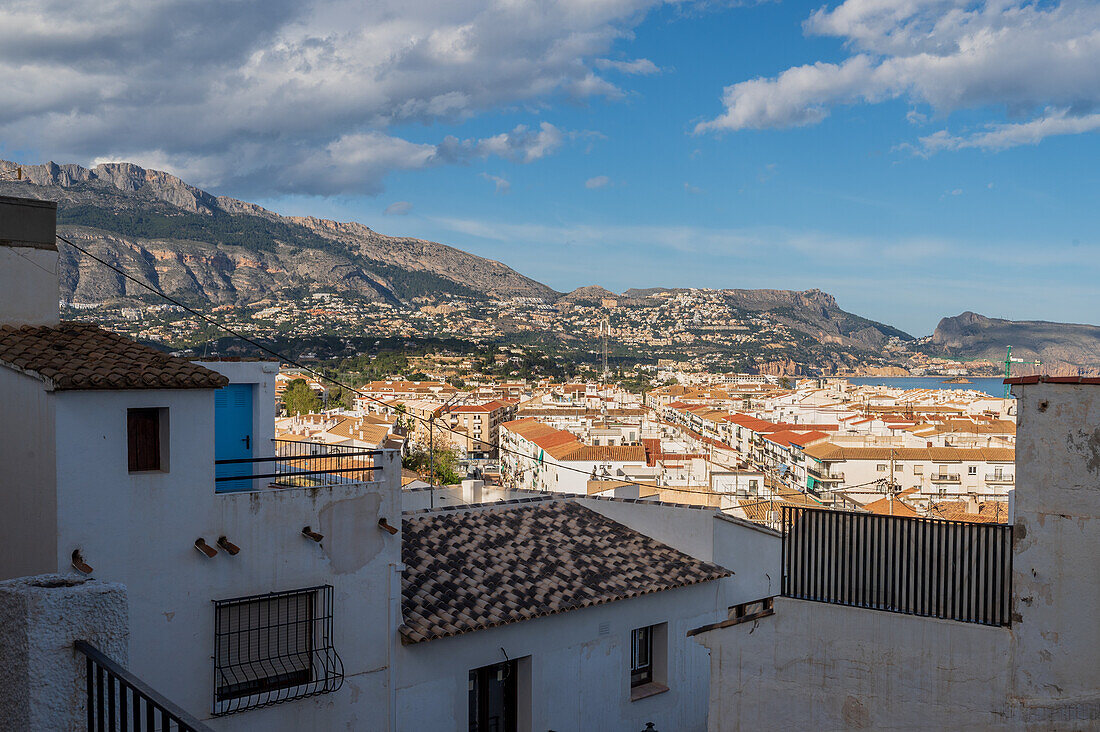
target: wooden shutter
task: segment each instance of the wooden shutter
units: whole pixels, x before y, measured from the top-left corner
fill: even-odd
[[[128,448],[128,468],[130,472],[160,470],[160,440],[159,409],[152,408],[128,409],[127,414]]]

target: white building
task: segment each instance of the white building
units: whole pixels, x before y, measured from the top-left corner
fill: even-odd
[[[696,636],[712,651],[710,730],[803,729],[1089,730],[1100,729],[1100,581],[1096,563],[1100,550],[1100,379],[1023,377],[1013,380],[1019,400],[1018,476],[1011,524],[978,526],[925,519],[815,512],[813,520],[796,520],[786,535],[783,596],[774,599],[774,614],[758,624],[714,629]],[[810,553],[819,540],[831,541],[836,554]]]
[[[502,479],[508,487],[587,495],[589,480],[619,480],[653,482],[655,470],[647,465],[646,450],[643,445],[609,445],[598,446],[582,444],[571,432],[555,429],[530,418],[525,418],[500,424],[500,455]]]
[[[129,597],[129,667],[138,677],[217,730],[335,729],[361,726],[366,707],[383,728],[395,712],[389,690],[399,614],[400,539],[378,525],[382,519],[400,525],[399,462],[393,452],[377,453],[372,471],[363,458],[336,458],[319,468],[316,458],[273,460],[275,362],[193,364],[87,324],[58,323],[52,207],[47,221],[39,221],[27,246],[0,229],[0,461],[5,471],[0,500],[0,529],[17,548],[0,556],[0,579],[47,573],[75,573],[126,585]],[[0,225],[35,214],[40,205],[6,201]],[[214,464],[217,459],[246,460],[269,457],[269,461]],[[341,460],[355,472],[331,472]],[[39,267],[22,267],[27,256]]]
[[[710,662],[704,649],[688,636],[743,615],[746,606],[773,596],[778,573],[776,533],[699,508],[607,499],[544,496],[499,504],[411,512],[405,515],[403,624],[398,659],[397,692],[401,729],[641,730],[652,721],[658,730],[706,730]]]

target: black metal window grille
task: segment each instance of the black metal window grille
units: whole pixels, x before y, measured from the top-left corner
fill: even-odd
[[[638,686],[653,682],[652,644],[653,638],[653,625],[632,630],[631,637],[631,656],[630,679],[632,688]]]
[[[786,597],[997,626],[1011,625],[1012,526],[1003,524],[984,524],[783,506],[782,595]]]
[[[212,732],[209,728],[154,690],[134,675],[87,642],[79,640],[74,643],[75,650],[85,656],[86,666],[86,716],[88,732]]]
[[[333,646],[332,617],[333,587],[326,585],[312,588],[215,601],[214,698],[214,715],[221,715],[335,691],[343,684],[343,664]]]

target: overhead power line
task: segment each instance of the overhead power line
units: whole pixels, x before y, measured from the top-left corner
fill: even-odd
[[[339,380],[285,355],[242,333],[200,312],[125,271],[57,233],[57,239],[144,289],[180,308],[203,321],[294,367],[307,372],[316,377],[352,392],[365,399],[388,407],[387,402],[363,392]],[[611,480],[630,486],[649,489],[655,488],[683,493],[692,493],[714,496],[723,494],[708,490],[653,485],[626,479],[616,479]],[[433,426],[428,418],[407,412],[406,416],[428,425],[430,429],[438,429],[462,437],[467,435],[445,425]],[[530,460],[539,459],[523,452],[502,446],[498,439],[497,450]],[[556,463],[556,468],[589,476],[591,471]],[[740,504],[739,508],[773,502],[776,498],[768,498],[745,504]],[[807,494],[795,491],[786,495],[808,496]]]

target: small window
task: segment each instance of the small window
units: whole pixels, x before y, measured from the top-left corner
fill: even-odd
[[[215,681],[214,714],[219,715],[338,690],[343,684],[343,665],[332,644],[332,586],[238,598],[215,602]]]
[[[168,409],[150,408],[127,409],[128,471],[133,472],[158,471],[162,470],[162,453],[162,411],[166,427]]]
[[[915,464],[913,467],[913,473],[916,475],[923,475],[923,465],[919,464]]]
[[[877,472],[886,472],[888,467],[886,464],[877,464],[876,468]]]
[[[635,629],[631,633],[630,660],[630,701],[636,701],[668,691],[667,681],[668,633],[667,623],[661,623]]]
[[[968,475],[972,476],[976,476],[977,474],[977,466],[968,466]]]
[[[630,679],[632,688],[653,682],[653,665],[652,661],[653,639],[653,625],[632,630],[631,641],[631,675]]]

